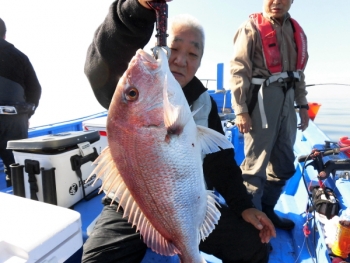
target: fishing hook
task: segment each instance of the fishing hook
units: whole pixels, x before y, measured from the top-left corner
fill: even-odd
[[[158,53],[161,48],[165,49],[166,50],[168,59],[170,58],[171,51],[167,44],[166,38],[168,37],[167,30],[168,7],[168,6],[165,0],[156,0],[152,1],[148,1],[147,3],[156,13],[156,25],[157,35],[156,33],[157,42],[156,46],[152,49],[153,54],[155,58],[158,58]]]

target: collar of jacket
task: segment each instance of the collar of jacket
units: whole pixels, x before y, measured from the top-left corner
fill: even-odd
[[[263,16],[268,19],[269,19],[269,21],[273,24],[280,24],[276,19],[271,16],[269,16],[264,12],[263,11]],[[283,24],[284,24],[286,20],[287,20],[291,17],[289,13],[287,12],[285,15],[283,22]]]
[[[194,101],[198,99],[199,96],[203,93],[207,91],[207,90],[202,83],[197,77],[194,77],[184,88],[183,86],[183,91],[189,105],[192,105]]]

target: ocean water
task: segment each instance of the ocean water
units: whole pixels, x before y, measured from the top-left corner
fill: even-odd
[[[324,85],[308,87],[308,101],[322,104],[314,121],[329,138],[333,141],[338,141],[340,137],[346,136],[350,138],[350,83],[349,86],[343,85]],[[53,94],[53,96],[48,95],[41,101],[37,112],[30,121],[30,128],[74,119],[105,111],[97,102],[89,87],[86,87],[79,93],[83,95],[75,94],[64,101],[58,101]],[[208,88],[211,89],[210,85]]]
[[[315,124],[333,141],[338,142],[340,137],[346,136],[350,138],[350,86],[344,85],[324,85],[320,86],[314,86],[308,87],[308,102],[315,102],[321,104],[319,111],[314,120]]]

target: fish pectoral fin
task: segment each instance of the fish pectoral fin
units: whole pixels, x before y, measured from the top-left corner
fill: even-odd
[[[167,90],[167,86],[165,86],[163,90],[163,96],[164,118],[164,124],[167,129],[169,135],[174,134],[178,135],[182,133],[183,129],[188,122],[192,116],[190,111],[186,107],[179,105],[174,105],[170,103],[168,96]],[[167,78],[167,74],[165,77]],[[167,81],[164,82],[167,83]]]
[[[193,117],[205,106],[203,105],[201,106],[196,110],[191,112]],[[192,108],[192,105],[191,106]]]
[[[231,142],[222,134],[212,129],[199,125],[197,125],[197,131],[199,141],[201,145],[201,148],[204,154],[208,154],[222,150],[220,148],[224,149],[233,148],[233,146]]]
[[[217,225],[221,215],[221,214],[216,205],[218,197],[211,191],[207,190],[207,209],[205,218],[199,232],[199,239],[203,240],[214,230],[215,226],[216,223]]]

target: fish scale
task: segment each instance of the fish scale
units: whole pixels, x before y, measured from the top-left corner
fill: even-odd
[[[107,121],[108,146],[95,161],[98,167],[93,171],[103,182],[103,188],[111,198],[115,199],[124,210],[124,215],[137,229],[143,237],[144,242],[154,251],[163,255],[171,255],[178,254],[182,263],[201,263],[205,262],[199,252],[199,245],[200,239],[205,239],[215,227],[220,217],[220,213],[216,206],[216,197],[212,191],[206,191],[202,167],[202,154],[206,154],[232,147],[232,145],[225,136],[213,130],[195,124],[192,114],[179,84],[171,74],[166,55],[161,49],[158,53],[158,61],[142,50],[138,50],[118,84],[110,106]]]

